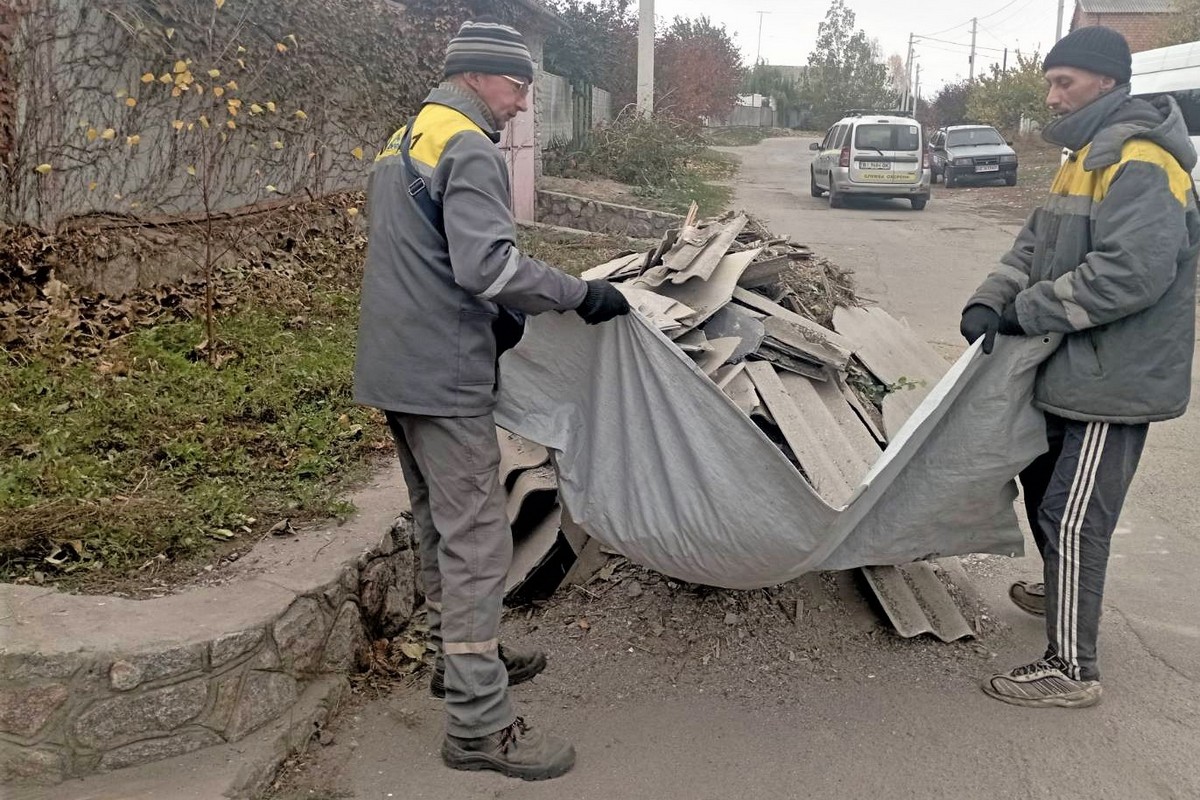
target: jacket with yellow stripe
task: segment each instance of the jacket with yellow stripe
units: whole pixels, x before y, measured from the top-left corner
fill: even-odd
[[[578,308],[586,292],[585,283],[517,250],[508,172],[485,108],[476,97],[446,83],[431,92],[413,123],[411,158],[432,199],[443,207],[444,235],[422,214],[409,189],[399,148],[404,129],[393,135],[373,166],[368,193],[369,236],[360,311],[354,393],[357,402],[387,410],[427,416],[477,416],[492,412],[496,401],[497,342],[492,327],[501,305],[529,314]]]
[[[1043,138],[1074,151],[1056,174],[1047,203],[1033,213],[1013,246],[967,304],[985,304],[999,313],[1013,303],[1019,323],[1028,335],[1064,332],[1063,343],[1041,367],[1035,387],[1035,403],[1040,409],[1069,419],[1134,424],[1168,419],[1183,415],[1189,401],[1195,333],[1197,255],[1200,250],[1200,221],[1190,172],[1197,158],[1177,103],[1168,96],[1149,101],[1130,97],[1127,84],[1047,126]]]

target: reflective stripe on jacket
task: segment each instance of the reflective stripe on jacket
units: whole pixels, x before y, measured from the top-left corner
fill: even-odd
[[[1183,414],[1189,402],[1195,333],[1196,254],[1200,251],[1200,221],[1189,172],[1197,159],[1177,104],[1166,96],[1154,104],[1129,97],[1125,86],[1047,127],[1046,139],[1078,148],[1056,175],[1047,202],[1030,217],[1014,246],[967,304],[983,304],[999,312],[1014,302],[1019,322],[1028,335],[1066,332],[1063,344],[1042,367],[1035,389],[1035,403],[1044,410],[1074,420],[1137,423],[1169,419]]]
[[[431,196],[443,209],[444,236],[420,211],[410,193],[398,148],[404,129],[393,135],[373,166],[368,195],[369,236],[361,303],[354,387],[355,401],[390,411],[431,416],[479,416],[494,409],[496,391],[496,342],[492,327],[500,305],[530,314],[577,308],[587,291],[584,282],[518,251],[507,167],[478,101],[455,88],[444,85],[431,92],[413,124],[411,157]]]

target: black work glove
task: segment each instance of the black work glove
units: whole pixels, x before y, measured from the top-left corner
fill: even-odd
[[[525,315],[521,312],[500,306],[498,314],[492,325],[493,332],[497,342],[497,358],[510,349],[516,346],[522,338],[524,331]]]
[[[1025,331],[1020,324],[1014,303],[1010,303],[1003,311],[1000,316],[999,329],[999,333],[1004,335],[1023,336],[1027,335]]]
[[[1001,320],[1000,315],[990,308],[980,304],[973,304],[963,312],[959,331],[970,345],[983,336],[982,350],[986,354],[990,354],[993,349],[995,337],[1000,328]]]
[[[579,315],[587,324],[592,325],[605,322],[617,316],[628,314],[630,310],[629,303],[623,294],[611,284],[604,280],[589,280],[587,284],[587,291],[583,300],[576,310]]]

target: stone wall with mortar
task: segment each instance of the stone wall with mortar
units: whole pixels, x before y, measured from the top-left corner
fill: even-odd
[[[669,229],[681,227],[683,216],[636,207],[604,202],[579,196],[545,190],[538,190],[538,222],[545,224],[609,234],[622,235],[634,238],[658,238]]]
[[[204,641],[135,652],[13,652],[7,647],[0,651],[0,782],[56,783],[64,779],[141,764],[240,739],[292,710],[307,684],[333,674],[350,672],[364,664],[369,639],[397,634],[408,624],[420,600],[416,561],[405,516],[394,523],[379,545],[342,566],[336,579],[314,591],[298,595],[275,616],[254,627],[215,633]],[[85,598],[102,604],[104,598]]]

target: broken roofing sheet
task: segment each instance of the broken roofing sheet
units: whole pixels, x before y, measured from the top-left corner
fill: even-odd
[[[572,509],[580,527],[617,552],[684,580],[737,588],[772,584],[811,570],[900,563],[939,554],[1017,551],[1022,546],[1012,507],[1014,473],[1045,448],[1040,415],[1028,402],[1034,369],[1053,348],[1052,341],[1006,342],[997,355],[981,360],[973,349],[953,368],[882,309],[831,307],[851,293],[832,289],[825,275],[823,297],[802,296],[770,277],[811,257],[807,250],[778,238],[740,214],[684,227],[647,253],[625,255],[591,272],[618,282],[640,314],[588,329],[567,316],[546,315],[531,322],[522,345],[502,359],[500,425],[554,450],[560,486],[559,501]],[[836,331],[810,317],[821,307]]]

